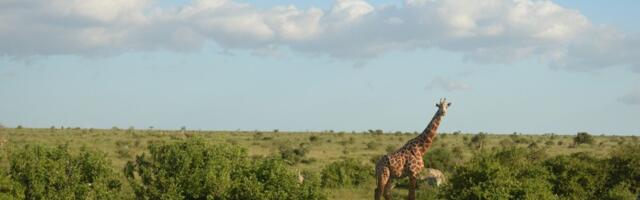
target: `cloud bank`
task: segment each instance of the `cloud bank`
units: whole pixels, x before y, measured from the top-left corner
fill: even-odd
[[[326,55],[340,59],[355,60],[366,60],[393,51],[435,48],[461,53],[467,60],[485,63],[506,63],[527,59],[538,59],[552,67],[579,70],[586,70],[618,66],[629,66],[635,69],[640,68],[640,37],[636,34],[628,34],[609,27],[593,24],[584,16],[577,11],[564,8],[550,1],[526,0],[407,0],[400,6],[375,6],[363,0],[336,0],[331,8],[324,10],[316,8],[300,9],[291,5],[278,6],[270,8],[259,8],[250,4],[228,0],[195,0],[183,6],[164,7],[151,0],[6,0],[0,2],[0,55],[11,57],[22,57],[56,55],[102,56],[135,51],[151,51],[161,49],[173,51],[197,51],[208,43],[214,43],[226,49],[233,50],[239,49],[260,52],[269,51],[274,48],[285,48],[314,55]]]

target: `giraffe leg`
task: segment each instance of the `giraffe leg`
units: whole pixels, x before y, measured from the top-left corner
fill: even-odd
[[[375,200],[380,200],[381,196],[386,192],[385,189],[387,187],[390,177],[389,179],[390,172],[389,174],[389,169],[386,167],[380,167],[376,170],[377,182],[377,187],[375,190]]]
[[[392,200],[392,189],[394,185],[393,183],[393,179],[391,178],[389,178],[386,185],[384,189],[384,194],[385,200]]]
[[[416,197],[414,196],[416,195],[415,192],[417,185],[417,178],[414,176],[409,176],[409,192],[408,199],[411,200],[415,200]]]

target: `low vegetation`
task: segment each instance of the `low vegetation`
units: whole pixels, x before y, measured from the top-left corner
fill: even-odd
[[[116,128],[107,130],[72,128],[60,129],[56,128],[36,129],[21,127],[20,129],[0,128],[0,199],[371,199],[375,185],[374,172],[375,161],[386,152],[395,150],[417,134],[374,130],[357,133],[334,132],[292,133],[279,130],[263,132],[254,131],[216,132],[190,131],[185,128],[178,131],[122,129]],[[421,185],[417,195],[419,199],[637,199],[640,192],[640,142],[637,137],[609,136],[593,136],[587,133],[572,135],[543,134],[537,135],[525,135],[518,133],[506,135],[454,133],[441,135],[424,157],[425,166],[442,170],[448,178],[447,184],[440,187]],[[406,190],[402,187],[403,181],[398,181],[398,188],[393,194],[395,198],[406,198]]]

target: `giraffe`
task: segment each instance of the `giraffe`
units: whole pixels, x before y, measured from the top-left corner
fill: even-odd
[[[438,109],[431,121],[422,133],[416,137],[408,141],[404,146],[397,150],[381,157],[377,162],[375,171],[376,171],[377,188],[375,190],[375,199],[379,200],[382,194],[386,200],[391,199],[391,190],[393,186],[393,179],[409,177],[409,200],[415,200],[415,190],[417,186],[417,179],[424,167],[423,159],[423,155],[430,147],[433,141],[436,136],[436,132],[442,119],[445,115],[451,103],[447,102],[445,97],[435,104]]]

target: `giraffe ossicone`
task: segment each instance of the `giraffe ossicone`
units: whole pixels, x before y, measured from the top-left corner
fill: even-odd
[[[387,200],[391,199],[391,190],[393,186],[393,180],[400,178],[409,177],[409,192],[408,199],[415,200],[415,192],[417,185],[417,180],[420,176],[420,172],[424,169],[423,155],[431,146],[437,134],[437,130],[443,117],[446,115],[447,109],[451,104],[443,97],[436,105],[438,109],[430,122],[422,133],[416,137],[410,140],[403,146],[399,149],[393,152],[383,156],[376,162],[376,175],[377,187],[375,190],[375,199],[378,200],[383,196]]]

